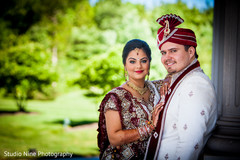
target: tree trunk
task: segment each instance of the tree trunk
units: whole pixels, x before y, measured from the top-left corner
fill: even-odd
[[[26,99],[23,97],[17,97],[16,100],[16,102],[20,112],[26,112]]]

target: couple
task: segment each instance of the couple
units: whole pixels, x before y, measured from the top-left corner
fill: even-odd
[[[151,51],[147,43],[141,40],[135,39],[128,42],[124,47],[122,57],[126,75],[129,79],[125,83],[109,92],[104,98],[100,106],[99,125],[98,132],[98,145],[100,149],[100,159],[165,159],[169,159],[173,160],[177,159],[188,160],[197,159],[213,129],[217,118],[216,100],[214,88],[210,80],[203,72],[197,59],[196,46],[197,46],[195,34],[191,29],[175,28],[184,21],[182,18],[171,14],[160,17],[157,21],[162,27],[158,30],[157,37],[157,43],[161,53],[161,61],[169,73],[165,80],[151,81],[145,81],[145,78],[149,73],[151,58]]]

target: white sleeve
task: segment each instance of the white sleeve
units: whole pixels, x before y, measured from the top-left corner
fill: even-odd
[[[212,130],[215,124],[216,118],[211,118],[211,116],[216,117],[216,104],[215,106],[216,101],[215,92],[210,82],[200,77],[193,77],[189,79],[183,85],[182,91],[180,94],[180,99],[179,104],[178,127],[179,136],[176,153],[180,157],[175,157],[181,159],[188,160],[197,159],[201,151],[205,144],[205,138],[210,130]]]

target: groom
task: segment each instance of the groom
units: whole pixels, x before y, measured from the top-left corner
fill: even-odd
[[[215,125],[217,118],[216,98],[214,88],[209,78],[203,72],[197,59],[198,57],[196,50],[197,44],[195,35],[193,31],[189,29],[179,28],[175,27],[184,22],[182,18],[178,16],[170,14],[171,15],[165,15],[156,20],[162,27],[158,30],[157,39],[158,46],[161,53],[162,54],[161,61],[167,70],[172,76],[171,86],[165,98],[165,103],[163,112],[160,113],[159,120],[155,131],[149,141],[145,157],[148,160],[152,159],[183,160],[192,160],[197,159],[208,139]]]

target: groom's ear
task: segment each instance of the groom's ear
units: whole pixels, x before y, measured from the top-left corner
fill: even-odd
[[[195,56],[195,49],[192,45],[190,48],[189,46],[188,52],[191,58]]]

